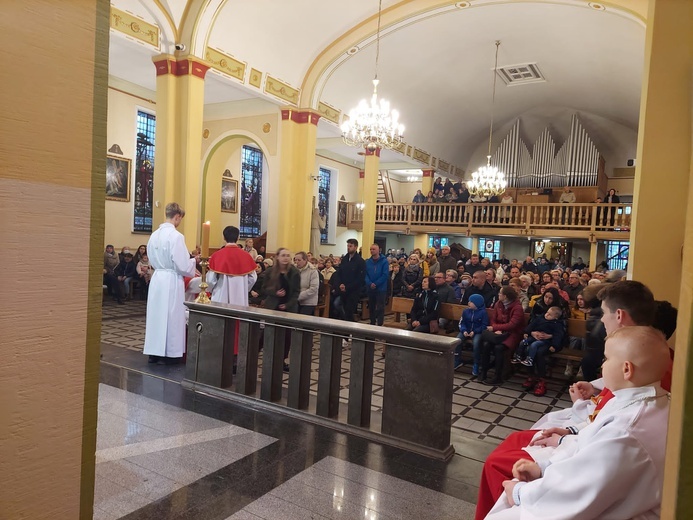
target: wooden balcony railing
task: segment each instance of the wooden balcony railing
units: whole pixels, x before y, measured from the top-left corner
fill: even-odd
[[[631,224],[631,204],[608,204],[586,203],[565,204],[555,203],[535,204],[497,204],[481,203],[467,204],[445,203],[378,203],[376,207],[376,226],[418,230],[424,230],[428,226],[437,227],[458,228],[462,231],[478,228],[498,228],[519,230],[521,234],[528,234],[537,229],[582,231],[591,233],[610,232],[618,232],[629,233]],[[347,227],[359,228],[362,224],[363,212],[353,202],[348,204]]]

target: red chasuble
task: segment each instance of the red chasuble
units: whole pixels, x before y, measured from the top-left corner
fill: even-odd
[[[243,276],[255,271],[257,265],[248,253],[235,244],[227,244],[225,247],[219,250],[212,255],[209,261],[209,269],[220,274],[234,276]]]

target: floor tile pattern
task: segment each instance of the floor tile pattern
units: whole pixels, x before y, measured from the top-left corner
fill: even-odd
[[[95,502],[95,519],[115,519],[124,516],[256,451],[277,441],[277,439],[116,388],[101,383],[99,387],[99,405],[97,434]]]

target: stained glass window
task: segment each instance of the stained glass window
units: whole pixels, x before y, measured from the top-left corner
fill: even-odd
[[[242,237],[256,237],[261,235],[261,203],[262,173],[263,153],[258,149],[250,146],[244,145],[242,149],[241,182],[241,197],[240,202],[241,208],[239,229]]]
[[[137,142],[135,172],[134,216],[133,231],[138,232],[152,232],[152,220],[154,161],[155,148],[156,116],[142,111],[137,111]]]
[[[330,200],[331,170],[321,167],[319,169],[319,175],[318,204],[318,208],[325,221],[325,228],[321,232],[321,244],[328,244],[328,235]]]

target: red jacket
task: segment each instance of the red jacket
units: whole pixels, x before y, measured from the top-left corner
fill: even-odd
[[[510,333],[503,343],[507,348],[515,349],[522,339],[525,325],[525,318],[522,306],[518,298],[506,307],[502,302],[498,301],[489,313],[490,322],[494,332],[498,331]]]

